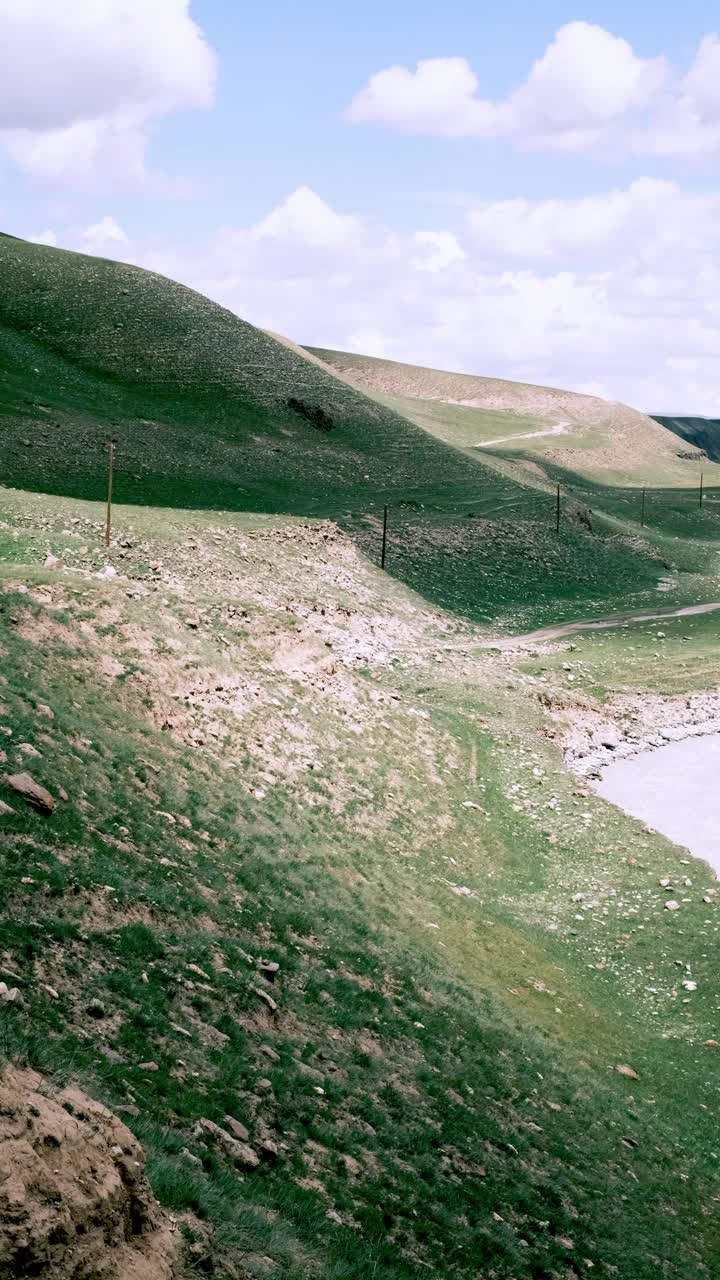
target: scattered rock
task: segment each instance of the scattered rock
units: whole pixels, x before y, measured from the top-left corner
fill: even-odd
[[[22,1002],[22,996],[20,991],[17,987],[9,988],[5,982],[0,981],[0,999],[3,1003],[20,1005]]]
[[[44,561],[44,568],[56,571],[63,568],[63,561],[58,557],[52,554],[49,554]]]
[[[272,1061],[276,1062],[280,1060],[280,1055],[267,1044],[263,1044],[259,1046],[259,1051]]]
[[[266,961],[262,959],[258,961],[258,968],[260,972],[269,982],[274,983],[280,967],[278,963]]]
[[[276,1014],[278,1011],[278,1006],[275,1000],[267,992],[252,986],[252,990],[256,996],[263,1001],[271,1012]]]
[[[675,900],[670,899],[664,905],[666,910],[672,911],[676,911],[680,909],[680,904]]]
[[[299,1059],[295,1059],[295,1064],[298,1071],[301,1075],[318,1083],[322,1083],[325,1077],[322,1072],[308,1064],[303,1062]]]
[[[201,1133],[214,1140],[237,1166],[244,1169],[256,1169],[260,1162],[257,1154],[252,1147],[245,1142],[237,1140],[215,1123],[207,1119],[201,1119],[197,1127]]]
[[[46,704],[38,704],[36,708],[37,714],[51,720],[54,719],[54,711]]]
[[[11,815],[15,813],[14,809],[1,800],[0,801],[0,816]]]
[[[626,1064],[617,1064],[615,1068],[616,1072],[628,1078],[635,1080],[639,1080],[640,1078],[639,1074],[630,1066]]]
[[[147,1072],[155,1072],[159,1070],[159,1065],[152,1060],[140,1063],[139,1063],[137,1069]]]
[[[239,1141],[247,1143],[250,1139],[250,1134],[245,1126],[230,1115],[225,1115],[224,1121],[232,1136]]]
[[[104,568],[95,574],[96,579],[103,581],[110,581],[117,578],[117,571],[112,565],[108,564],[103,567]]]
[[[29,743],[21,743],[17,745],[17,751],[26,755],[32,758],[41,758],[41,752],[33,745]]]
[[[176,1237],[160,1211],[144,1175],[145,1155],[137,1140],[117,1117],[74,1087],[60,1091],[35,1072],[9,1069],[0,1076],[0,1276],[42,1276],[44,1280],[64,1280],[81,1275],[89,1280],[173,1280],[175,1274]]]
[[[33,779],[32,775],[27,772],[23,772],[18,774],[5,776],[4,781],[11,789],[24,798],[28,804],[42,814],[48,815],[52,813],[56,806],[56,802],[52,795],[42,786]]]
[[[180,1153],[181,1157],[194,1166],[202,1167],[202,1160],[197,1156],[190,1152],[187,1147],[183,1147]]]

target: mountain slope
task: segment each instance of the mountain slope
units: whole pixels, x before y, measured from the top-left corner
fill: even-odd
[[[561,541],[555,535],[555,497],[542,478],[505,472],[487,456],[437,438],[394,407],[379,403],[324,366],[183,286],[131,266],[4,238],[0,239],[0,424],[5,484],[99,500],[106,490],[106,440],[116,440],[115,499],[125,503],[329,516],[342,521],[370,556],[378,557],[383,504],[392,509],[388,570],[437,602],[487,620],[523,609],[522,626],[536,620],[524,612],[547,608],[576,613],[582,600],[598,611],[632,591],[652,591],[659,575],[658,552],[649,545],[631,545],[597,519],[591,532],[577,502],[567,500]]]
[[[672,416],[654,415],[656,421],[695,448],[703,451],[708,459],[713,462],[720,462],[720,419],[688,416]]]
[[[558,467],[594,479],[614,483],[692,483],[693,465],[682,461],[673,435],[656,421],[625,405],[559,389],[430,369],[336,351],[308,347],[310,353],[351,380],[359,388],[376,395],[442,439],[467,447],[508,435],[501,449],[546,458]],[[558,427],[558,436],[549,434],[549,426]],[[515,445],[510,437],[519,436]]]

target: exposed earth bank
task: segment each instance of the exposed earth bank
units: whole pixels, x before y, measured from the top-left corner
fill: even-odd
[[[177,1237],[161,1212],[145,1178],[145,1154],[136,1139],[118,1118],[75,1087],[59,1090],[37,1073],[28,1070],[6,1070],[0,1077],[0,1280],[40,1274],[47,1280],[69,1280],[70,1276],[91,1280],[174,1280]]]

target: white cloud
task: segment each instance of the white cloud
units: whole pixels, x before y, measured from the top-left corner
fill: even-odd
[[[422,254],[418,263],[419,269],[431,272],[441,271],[457,262],[462,261],[467,256],[460,244],[456,235],[448,231],[417,231],[414,237],[416,244],[423,249],[428,249],[427,253]]]
[[[100,253],[119,246],[129,245],[129,238],[124,230],[112,215],[105,215],[98,223],[89,226],[81,231],[78,238],[84,252],[91,253]]]
[[[358,219],[351,216],[337,214],[316,193],[306,186],[301,186],[253,228],[253,234],[258,239],[281,240],[314,248],[323,248],[345,244],[356,237],[361,225]]]
[[[47,229],[36,236],[28,236],[29,242],[37,244],[52,247],[58,246],[58,237],[56,232],[51,229]]]
[[[624,189],[578,200],[494,202],[470,210],[463,226],[402,234],[334,209],[303,187],[255,226],[224,228],[202,247],[188,250],[164,236],[156,242],[132,242],[109,214],[97,225],[60,235],[63,245],[131,261],[185,282],[258,325],[311,344],[350,349],[431,366],[596,391],[612,400],[623,400],[649,410],[718,414],[717,357],[720,341],[720,191],[693,195],[670,183],[644,178]],[[323,245],[318,227],[329,229]]]
[[[517,136],[558,146],[577,147],[603,136],[612,122],[648,104],[661,88],[667,71],[664,59],[640,59],[626,41],[589,22],[572,22],[561,28],[541,58],[536,61],[523,85],[504,99],[493,101],[478,96],[478,78],[463,57],[429,59],[418,63],[415,72],[396,65],[372,76],[364,89],[352,101],[345,115],[353,122],[384,122],[407,131],[452,136]]]
[[[684,73],[663,57],[640,58],[626,40],[592,23],[577,21],[561,27],[544,53],[532,66],[521,86],[496,100],[482,97],[478,79],[465,57],[440,57],[419,62],[414,70],[396,65],[375,73],[346,109],[345,118],[354,123],[382,123],[405,132],[449,137],[512,138],[519,146],[548,149],[583,150],[599,145],[641,154],[698,156],[720,154],[720,37],[711,33],[703,39],[690,68]]]
[[[144,179],[145,124],[154,116],[183,107],[203,107],[212,104],[217,67],[215,55],[189,13],[188,0],[55,0],[0,0],[0,138],[15,163],[37,177],[70,183],[122,181],[138,182]]]

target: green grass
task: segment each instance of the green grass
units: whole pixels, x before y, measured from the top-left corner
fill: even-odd
[[[658,878],[678,853],[596,799],[577,800],[552,743],[539,735],[541,704],[496,654],[469,659],[476,632],[375,571],[341,538],[313,557],[324,533],[300,523],[119,509],[115,561],[131,580],[106,586],[78,574],[47,575],[37,561],[80,518],[83,540],[97,542],[103,510],[74,502],[6,495],[6,547],[20,529],[36,550],[3,560],[1,700],[11,765],[19,742],[35,743],[43,757],[28,763],[36,777],[70,797],[48,821],[21,808],[3,823],[1,963],[26,1003],[1,1011],[3,1052],[64,1079],[69,1076],[121,1113],[146,1146],[152,1183],[164,1204],[209,1226],[215,1258],[289,1278],[468,1277],[526,1280],[617,1270],[645,1280],[667,1259],[682,1279],[712,1274],[717,1258],[711,1217],[716,1079],[702,1042],[715,1030],[716,1004],[706,928],[702,872],[695,873],[697,901],[680,924],[664,920]],[[200,1116],[222,1123],[227,1112],[279,1146],[279,1159],[241,1176],[194,1133]],[[260,956],[280,962],[273,1017],[254,993]],[[690,1008],[680,1002],[675,963],[679,947],[700,983]],[[578,923],[572,894],[589,883],[608,911]],[[309,678],[276,665],[279,652],[313,648]],[[338,656],[365,635],[390,651],[343,665]],[[103,561],[95,546],[76,557],[78,570]],[[641,1081],[625,1081],[612,1068],[627,1060]],[[578,806],[593,811],[593,826],[578,825]],[[102,1001],[105,1018],[88,1016],[90,999]],[[103,653],[121,668],[100,675]]]
[[[575,513],[585,502],[568,502],[562,538],[555,539],[552,485],[499,459],[462,446],[470,427],[430,430],[423,416],[436,407],[421,404],[421,420],[410,420],[407,402],[391,410],[323,367],[191,291],[133,267],[0,237],[3,290],[0,300],[0,428],[3,434],[3,478],[7,486],[101,500],[106,484],[106,441],[116,440],[115,498],[124,505],[332,517],[373,557],[379,556],[382,505],[390,505],[393,541],[387,571],[438,604],[482,620],[501,618],[510,626],[545,622],[550,601],[566,616],[606,612],[626,595],[650,599],[665,558],[649,532],[618,530],[598,517],[591,533]],[[287,406],[292,396],[324,410],[334,421],[332,432],[322,432]],[[440,406],[443,415],[463,420],[472,412],[488,431],[505,415]],[[618,499],[599,495],[598,505],[615,517]],[[691,520],[682,530],[691,540],[697,533]]]
[[[717,597],[715,492],[704,510],[692,507],[694,476],[642,416],[553,392],[577,411],[582,467],[543,453],[544,476],[521,467],[532,455],[471,449],[475,422],[488,437],[537,420],[536,389],[478,381],[502,403],[481,411],[429,401],[436,389],[464,398],[452,375],[405,369],[403,386],[377,387],[377,362],[355,360],[369,394],[188,290],[138,269],[0,238],[0,419],[5,487],[0,493],[0,725],[4,772],[25,767],[65,801],[47,821],[21,806],[4,784],[0,869],[0,978],[21,987],[22,1006],[0,1005],[1,1053],[81,1085],[121,1114],[146,1146],[153,1187],[191,1240],[210,1239],[199,1269],[301,1280],[416,1280],[427,1273],[462,1280],[561,1280],[588,1275],[707,1277],[716,1274],[717,1071],[706,1041],[719,1038],[715,972],[717,901],[707,867],[693,865],[691,902],[671,919],[658,879],[685,866],[683,853],[581,788],[565,770],[539,694],[566,688],[560,651],[530,660],[487,650],[487,624],[506,629]],[[712,617],[669,625],[663,670],[651,662],[651,626],[577,638],[585,693],[602,701],[615,685],[676,692],[719,682]],[[196,1125],[231,1114],[278,1151],[253,1173],[236,1171]],[[640,528],[635,475],[600,455],[636,424],[640,460],[659,454],[647,498],[653,521]],[[118,442],[113,548],[103,548],[104,443]],[[332,416],[335,429],[324,434],[286,405],[292,395]],[[378,570],[383,504],[390,505],[387,574]],[[281,964],[273,987],[258,972],[261,957]],[[564,490],[561,531],[554,528],[554,481]],[[108,584],[93,577],[109,558],[121,576]],[[699,981],[686,1000],[678,962]],[[631,1063],[641,1079],[620,1077],[616,1064]],[[65,570],[45,570],[48,553],[63,558]],[[256,989],[278,1001],[272,1014]]]

